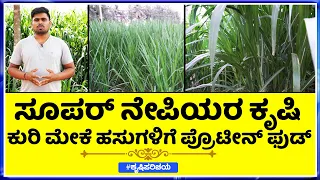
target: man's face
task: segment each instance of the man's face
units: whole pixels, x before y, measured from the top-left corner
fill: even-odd
[[[48,33],[48,32],[50,28],[52,23],[49,19],[48,15],[45,13],[38,13],[40,14],[35,14],[33,18],[32,19],[32,28],[35,34],[44,34]]]

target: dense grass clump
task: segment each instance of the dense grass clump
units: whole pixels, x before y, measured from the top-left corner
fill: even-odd
[[[53,25],[50,30],[50,34],[54,36],[58,37],[65,41],[69,47],[75,64],[76,70],[75,76],[67,80],[62,81],[62,92],[88,92],[88,73],[89,69],[88,60],[88,22],[87,13],[85,10],[81,11],[80,10],[67,12],[68,13],[61,13],[57,10],[50,11],[51,18]],[[9,65],[9,61],[13,51],[14,42],[13,38],[14,34],[13,21],[14,18],[13,7],[11,8],[6,8],[5,17],[5,40],[6,46],[5,53],[6,67],[10,66]],[[33,34],[31,27],[31,20],[30,13],[32,9],[23,8],[21,11],[21,39],[25,38]],[[21,81],[13,78],[5,71],[6,81],[6,92],[20,92]]]
[[[90,39],[90,91],[111,92],[172,92],[183,91],[184,84],[183,53],[183,24],[177,24],[161,21],[139,21],[126,24],[112,21],[105,21],[101,22],[93,21],[90,24],[90,29],[89,33]]]
[[[197,5],[187,6],[189,13],[186,18],[186,42],[185,46],[186,50],[186,91],[233,92],[315,92],[315,74],[316,60],[312,56],[313,45],[307,40],[314,34],[307,34],[306,19],[315,17],[315,6],[309,5],[221,5],[217,6]]]

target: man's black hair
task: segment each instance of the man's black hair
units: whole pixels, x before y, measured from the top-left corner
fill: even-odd
[[[34,15],[42,13],[46,13],[49,18],[50,21],[50,17],[49,10],[47,8],[43,7],[39,7],[34,9],[33,9],[31,13],[31,18],[35,17],[34,16]]]

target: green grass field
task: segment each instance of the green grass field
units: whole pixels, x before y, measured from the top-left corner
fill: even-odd
[[[237,5],[219,6],[194,5],[186,7],[190,10],[186,18],[186,57],[186,91],[211,92],[315,92],[315,71],[310,48],[315,48],[309,44],[305,18],[310,18],[315,16],[315,7],[310,5],[302,5],[296,6],[283,5],[279,6],[273,5]]]
[[[167,23],[163,21],[139,21],[131,23],[128,25],[116,22],[104,22],[92,21],[90,24],[90,30],[89,34],[90,38],[90,91],[99,92],[182,92],[184,87],[183,42],[183,24],[179,24]]]

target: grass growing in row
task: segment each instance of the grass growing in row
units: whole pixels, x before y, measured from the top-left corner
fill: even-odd
[[[104,22],[92,21],[90,24],[90,78],[90,91],[109,92],[172,92],[183,91],[184,86],[183,47],[183,24],[176,24],[157,21],[147,21],[133,22],[127,26],[121,23],[102,21]]]
[[[230,5],[208,6],[195,5],[187,7],[191,9],[186,22],[186,91],[235,92],[315,92],[315,71],[312,57],[308,37],[305,19],[315,17],[315,7],[310,5],[291,6],[287,5]]]
[[[52,35],[60,38],[66,42],[69,47],[75,63],[76,71],[75,76],[67,80],[62,81],[62,92],[88,92],[88,72],[89,68],[88,63],[88,42],[87,11],[71,11],[67,13],[61,14],[58,10],[54,10],[50,12],[51,18],[53,25],[50,31]],[[10,66],[9,65],[9,61],[13,51],[14,42],[13,35],[14,37],[13,20],[14,15],[13,12],[13,8],[6,8],[5,17],[5,21],[6,55],[5,53],[6,67]],[[21,39],[25,38],[33,34],[31,27],[31,20],[30,13],[32,9],[26,9],[21,9]],[[21,81],[13,78],[6,72],[6,92],[20,92]]]

